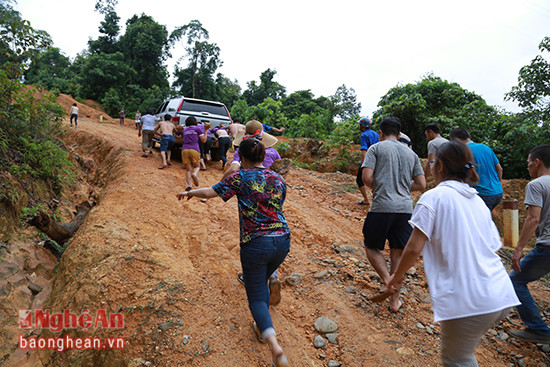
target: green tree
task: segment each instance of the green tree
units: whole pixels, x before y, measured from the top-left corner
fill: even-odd
[[[120,52],[112,54],[92,54],[87,57],[82,64],[79,80],[81,85],[81,94],[87,98],[101,100],[106,92],[111,88],[116,89],[120,94],[120,89],[123,89],[129,82],[137,77],[135,70],[126,63],[125,55]]]
[[[325,140],[334,129],[334,123],[331,116],[327,113],[319,115],[314,113],[302,114],[300,117],[289,122],[287,130],[285,130],[285,135],[292,137],[303,137],[307,138]]]
[[[235,102],[231,108],[230,113],[233,120],[237,120],[241,122],[243,122],[248,121],[249,113],[249,108],[245,99],[241,98],[236,101]]]
[[[114,10],[112,10],[105,13],[105,18],[100,24],[99,31],[102,35],[96,40],[89,40],[88,45],[89,51],[93,54],[105,53],[110,54],[120,51],[117,38],[120,30],[119,22],[120,18]]]
[[[14,1],[4,0],[0,2],[0,66],[2,70],[5,70],[10,78],[19,78],[28,67],[31,60],[46,49],[52,44],[51,38],[47,32],[35,29],[31,26],[29,21],[22,19],[21,14],[17,11],[9,4]]]
[[[202,98],[206,99],[206,95],[210,93],[211,87],[215,88],[213,77],[216,71],[223,63],[219,57],[220,49],[215,43],[208,43],[209,33],[198,20],[193,20],[188,24],[178,28],[173,31],[170,37],[172,44],[181,39],[182,37],[187,36],[186,47],[186,56],[189,60],[188,66],[184,68],[177,65],[174,75],[176,79],[173,86],[180,87],[181,94],[189,95],[189,91],[192,98]]]
[[[344,120],[348,119],[352,116],[360,114],[361,108],[361,103],[357,102],[357,99],[355,91],[353,88],[347,88],[345,84],[341,85],[343,86],[338,87],[334,95],[329,98],[331,104],[330,109],[331,114],[335,119],[340,120]]]
[[[218,73],[216,77],[215,83],[217,92],[216,93],[216,100],[217,100],[225,104],[228,109],[231,109],[234,104],[240,97],[241,92],[241,88],[237,80],[232,80],[220,73]]]
[[[149,16],[143,14],[140,16],[135,15],[126,22],[126,30],[124,35],[120,37],[118,44],[125,57],[125,61],[136,73],[130,78],[130,82],[146,89],[156,85],[162,88],[168,88],[168,73],[163,63],[169,55],[169,48],[168,33],[165,26],[161,25],[156,22]]]
[[[309,114],[314,113],[318,114],[322,113],[325,109],[322,105],[324,101],[315,100],[313,93],[309,90],[301,90],[292,93],[288,96],[282,99],[282,110],[288,119],[295,119],[299,118],[303,114]]]
[[[424,134],[424,127],[429,123],[438,122],[444,135],[457,127],[464,127],[469,131],[474,141],[483,143],[491,139],[494,133],[495,125],[499,118],[498,112],[492,107],[487,105],[483,98],[472,92],[465,90],[456,83],[450,83],[438,77],[428,74],[415,84],[399,85],[389,90],[387,94],[382,97],[378,104],[379,109],[374,113],[374,119],[379,122],[383,117],[396,116],[400,118],[402,125],[402,131],[411,138],[415,152],[421,156],[426,156],[427,150],[427,141]]]
[[[511,91],[506,95],[506,99],[517,101],[519,105],[525,109],[524,112],[529,114],[540,121],[550,121],[550,37],[545,37],[539,45],[540,54],[533,59],[530,64],[525,66],[520,69],[518,79],[518,85],[513,87]]]
[[[269,97],[275,100],[278,100],[285,97],[286,88],[277,82],[276,83],[273,79],[277,73],[276,70],[268,69],[260,74],[260,83],[258,86],[255,81],[247,82],[247,90],[243,91],[243,96],[246,100],[249,106],[254,106],[259,104]]]
[[[25,77],[25,82],[28,84],[40,85],[49,90],[55,89],[63,93],[69,93],[71,84],[72,76],[69,70],[71,63],[68,57],[61,53],[59,48],[51,47],[39,55],[33,57],[33,61],[31,65],[24,75]]]

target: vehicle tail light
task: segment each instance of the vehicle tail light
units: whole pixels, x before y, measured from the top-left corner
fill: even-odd
[[[179,116],[175,116],[173,117],[172,118],[172,123],[175,123],[173,124],[178,125],[180,122],[180,118]]]

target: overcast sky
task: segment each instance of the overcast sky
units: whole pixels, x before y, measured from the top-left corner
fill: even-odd
[[[364,115],[371,116],[382,96],[397,84],[413,83],[429,72],[481,95],[488,103],[513,111],[519,110],[514,103],[504,102],[504,95],[517,81],[519,69],[539,54],[538,45],[544,36],[550,36],[550,2],[546,0],[473,0],[453,1],[437,0],[395,1],[345,0],[335,1],[315,0],[244,1],[236,0],[178,1],[170,0],[120,0],[115,10],[121,19],[120,25],[124,28],[126,20],[135,14],[145,13],[167,28],[168,32],[195,19],[199,20],[210,33],[210,41],[220,46],[223,65],[218,71],[233,80],[237,79],[244,91],[247,81],[259,80],[259,74],[269,68],[277,70],[275,80],[287,88],[287,94],[297,90],[310,89],[316,97],[332,95],[342,83],[355,90]],[[104,17],[94,11],[95,0],[17,0],[15,7],[34,28],[48,31],[57,47],[72,59],[87,47],[88,38],[97,38],[99,23]],[[168,70],[172,74],[176,60],[184,54],[182,43],[172,50],[173,59],[168,62]]]

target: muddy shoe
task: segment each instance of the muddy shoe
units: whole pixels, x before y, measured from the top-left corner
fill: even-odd
[[[188,186],[185,191],[189,191],[193,189],[192,188],[191,186]]]
[[[279,304],[281,300],[281,284],[278,278],[276,277],[270,277],[269,279],[270,301],[270,305],[274,306]]]
[[[533,330],[527,328],[522,330],[509,330],[509,334],[514,337],[525,341],[533,343],[550,344],[550,336],[541,334]]]

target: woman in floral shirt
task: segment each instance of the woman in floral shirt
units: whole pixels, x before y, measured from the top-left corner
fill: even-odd
[[[268,285],[268,279],[284,260],[290,250],[290,232],[282,208],[286,195],[286,183],[278,174],[263,167],[262,163],[265,156],[265,148],[261,142],[261,137],[251,137],[241,142],[239,148],[242,168],[212,187],[190,190],[177,194],[178,199],[195,197],[208,198],[219,196],[225,201],[236,195],[238,200],[240,231],[240,255],[249,307],[255,321],[253,326],[261,343],[267,341],[270,348],[275,366],[288,366],[287,359],[277,341],[271,317],[269,313],[270,297]]]

